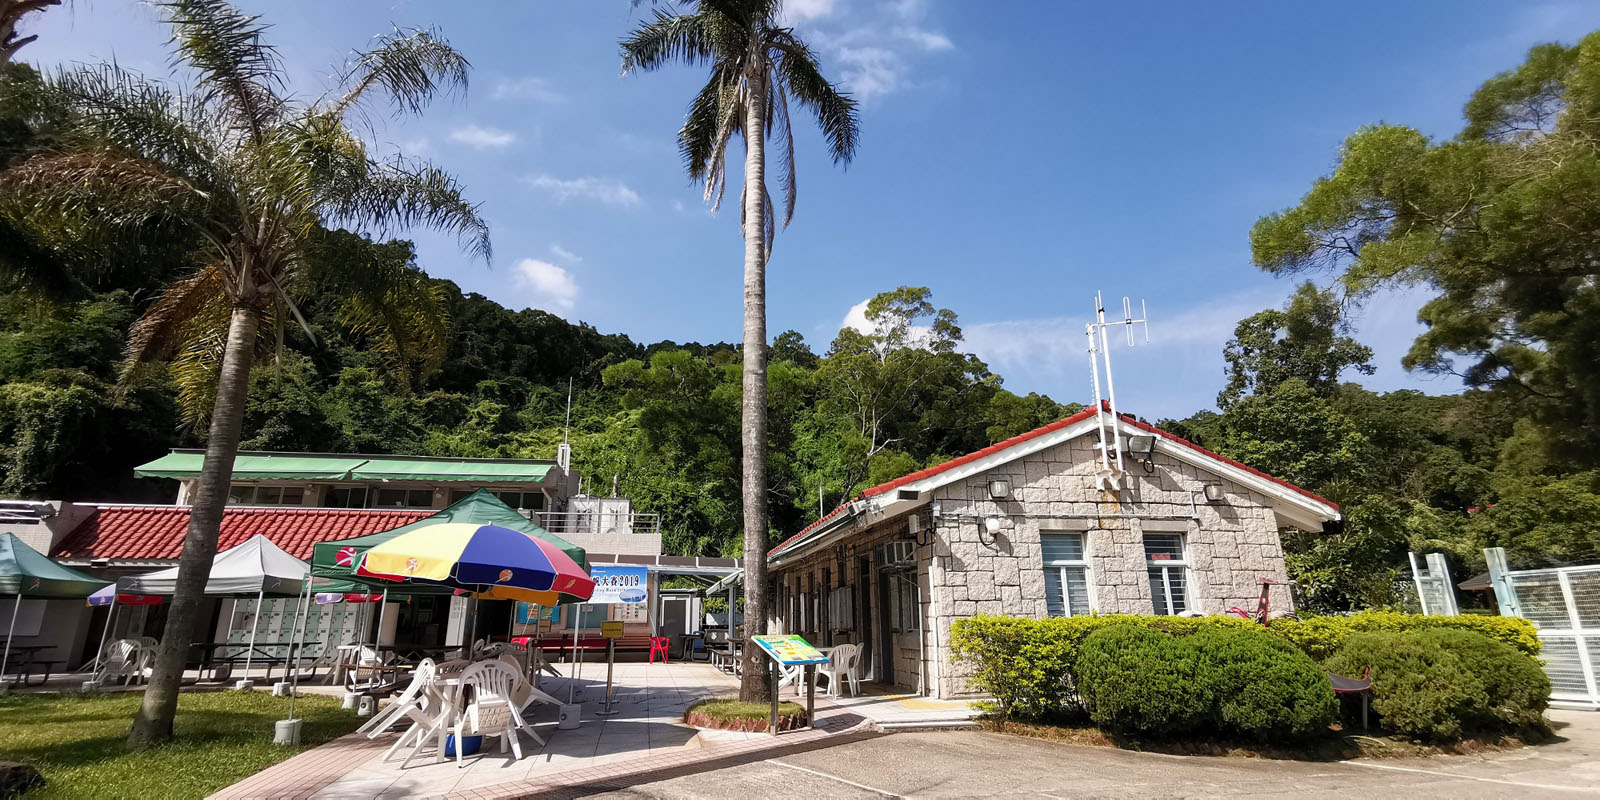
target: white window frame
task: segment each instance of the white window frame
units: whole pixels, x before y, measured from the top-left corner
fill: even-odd
[[[1070,584],[1067,578],[1067,570],[1071,568],[1083,568],[1084,577],[1085,603],[1088,609],[1087,614],[1097,613],[1092,569],[1089,562],[1089,538],[1086,531],[1041,531],[1040,553],[1043,571],[1056,570],[1062,593],[1062,606],[1066,617],[1074,616],[1070,599]],[[1081,548],[1082,558],[1075,560],[1064,560],[1044,561],[1043,536],[1081,536]],[[1048,596],[1046,596],[1046,613],[1049,617],[1048,604]]]
[[[1191,610],[1193,606],[1192,577],[1188,557],[1187,535],[1178,532],[1157,531],[1141,533],[1141,548],[1145,549],[1145,541],[1152,536],[1173,537],[1178,543],[1180,556],[1176,559],[1150,559],[1147,548],[1145,558],[1147,577],[1150,569],[1162,569],[1163,573],[1161,581],[1166,612],[1160,611],[1152,588],[1152,612],[1157,615],[1174,616]],[[1168,571],[1173,569],[1181,570],[1183,580],[1182,597],[1185,606],[1181,611],[1174,609],[1172,587]]]

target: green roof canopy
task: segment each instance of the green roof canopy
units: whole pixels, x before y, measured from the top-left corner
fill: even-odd
[[[335,480],[454,481],[488,483],[542,483],[552,468],[548,463],[513,463],[481,459],[438,459],[329,454],[246,454],[238,455],[233,470],[233,478],[243,480]],[[135,469],[135,476],[182,479],[198,477],[204,462],[203,452],[175,451]]]
[[[31,597],[85,598],[108,583],[104,578],[97,579],[60,565],[33,549],[13,533],[0,533],[0,595],[21,595]]]
[[[479,489],[456,503],[421,520],[376,534],[314,544],[311,562],[313,576],[338,579],[379,586],[396,586],[396,582],[359,578],[353,574],[364,552],[397,536],[423,527],[441,523],[470,523],[482,525],[494,525],[520,531],[554,544],[565,552],[581,567],[588,568],[585,550],[539,527],[487,491]]]
[[[358,480],[443,481],[512,482],[542,482],[552,466],[548,464],[509,463],[469,460],[458,461],[387,458],[374,458],[366,461],[352,472],[352,478]]]
[[[350,473],[367,460],[357,456],[278,455],[241,455],[236,458],[232,475],[236,479],[291,479],[348,480]],[[197,452],[172,452],[156,460],[135,468],[135,477],[194,478],[198,476],[204,461],[204,454]]]

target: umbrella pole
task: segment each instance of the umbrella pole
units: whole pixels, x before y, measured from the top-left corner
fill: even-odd
[[[112,600],[97,652],[94,663],[94,674],[98,676],[102,661],[104,648],[110,633],[114,626],[116,615],[119,609],[118,594],[114,591],[112,595]]]
[[[380,644],[381,636],[386,618],[387,610],[387,599],[389,590],[387,585],[384,590],[380,601],[377,630],[374,635],[374,651],[376,659],[381,666],[383,662],[381,655]],[[375,682],[380,673],[374,673]]]
[[[295,615],[291,625],[288,649],[286,656],[286,668],[291,668],[297,672],[299,667],[299,649],[296,648],[298,631],[301,627],[302,615],[306,613],[306,607],[303,599],[307,592],[310,582],[309,573],[303,580],[303,590],[296,595],[297,601]],[[291,675],[285,674],[285,682],[291,682]]]
[[[580,664],[581,655],[578,646],[579,631],[583,604],[574,605],[574,612],[570,619],[573,630],[572,653],[572,673],[569,679],[569,692],[568,705],[573,704],[573,697]]]
[[[11,616],[9,629],[3,656],[0,656],[0,681],[4,680],[5,669],[8,665],[9,659],[9,652],[11,648],[11,642],[14,637],[15,625],[22,596],[19,591],[15,596],[14,601],[13,612]]]
[[[264,598],[264,585],[258,592],[258,597],[252,620],[252,629],[247,652],[247,660],[243,680],[249,680],[256,640],[256,635],[259,625],[259,619],[262,613],[262,602]]]

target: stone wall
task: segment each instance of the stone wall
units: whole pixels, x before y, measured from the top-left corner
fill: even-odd
[[[933,503],[914,510],[924,522],[917,572],[922,591],[922,631],[895,635],[895,685],[914,689],[919,661],[928,671],[928,690],[947,697],[971,694],[966,670],[943,656],[951,621],[979,614],[1043,617],[1047,615],[1040,533],[1073,531],[1085,533],[1091,608],[1098,613],[1152,614],[1154,610],[1142,537],[1145,532],[1181,533],[1185,538],[1189,609],[1207,615],[1224,614],[1232,605],[1254,611],[1260,590],[1258,579],[1287,580],[1276,518],[1267,497],[1157,452],[1148,469],[1129,460],[1125,490],[1118,495],[1096,489],[1098,462],[1095,437],[1089,434],[934,490]],[[774,568],[775,580],[795,586],[827,565],[835,580],[858,581],[856,556],[870,554],[881,540],[909,537],[908,514],[859,521],[837,541],[847,549],[845,572],[839,572],[835,543],[814,548],[803,557]],[[987,484],[994,479],[1006,479],[1012,488],[1008,498],[990,500]],[[1285,587],[1273,587],[1272,609],[1289,611],[1292,602]],[[1208,504],[1201,493],[1207,484],[1221,484],[1225,498]],[[872,614],[878,613],[877,575],[867,575]],[[991,535],[984,524],[990,516],[1001,520],[1001,530]],[[843,638],[855,642],[872,632],[852,631]],[[837,636],[819,639],[824,643],[840,643]]]

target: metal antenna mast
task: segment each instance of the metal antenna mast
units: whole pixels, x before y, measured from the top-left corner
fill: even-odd
[[[1109,474],[1120,474],[1124,469],[1124,455],[1121,441],[1118,411],[1108,339],[1105,329],[1117,325],[1124,325],[1129,347],[1135,346],[1134,324],[1144,325],[1145,342],[1149,343],[1148,318],[1144,301],[1140,305],[1140,318],[1133,318],[1130,298],[1123,297],[1124,320],[1108,322],[1101,292],[1096,293],[1094,321],[1086,324],[1086,336],[1089,342],[1088,351],[1090,355],[1097,426],[1099,430],[1102,472]],[[1105,382],[1109,408],[1102,401],[1100,387],[1100,372],[1103,364],[1105,375]],[[1108,410],[1111,417],[1109,442],[1105,417]],[[1115,467],[1110,463],[1113,451],[1115,455]]]

